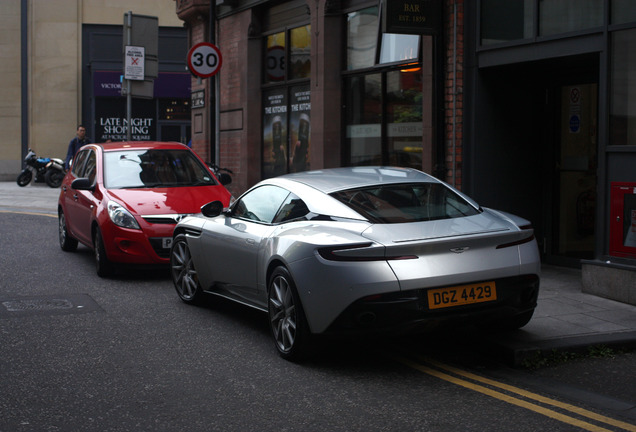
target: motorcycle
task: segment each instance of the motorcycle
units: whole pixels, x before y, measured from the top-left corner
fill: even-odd
[[[232,181],[231,173],[232,175],[233,173],[231,170],[226,168],[222,168],[217,165],[207,162],[208,166],[217,178],[221,184],[225,186],[229,185]]]
[[[21,187],[27,186],[32,180],[36,182],[45,182],[49,187],[56,188],[60,186],[65,175],[64,162],[62,159],[54,158],[38,158],[33,150],[30,148],[24,160],[26,165],[17,178],[17,184]]]

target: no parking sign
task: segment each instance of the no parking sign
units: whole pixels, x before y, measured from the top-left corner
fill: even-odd
[[[188,67],[193,74],[202,78],[207,78],[212,76],[219,72],[222,64],[222,57],[219,48],[212,44],[207,42],[203,42],[193,46],[188,53],[187,60]]]

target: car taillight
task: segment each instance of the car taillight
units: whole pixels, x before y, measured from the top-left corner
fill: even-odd
[[[385,248],[376,248],[370,249],[372,243],[368,243],[350,244],[346,245],[325,247],[317,249],[318,254],[323,258],[330,261],[376,261],[391,260],[416,259],[419,257],[413,255],[387,256],[384,254]]]
[[[505,248],[516,246],[523,244],[528,243],[534,240],[535,236],[533,231],[531,235],[527,237],[513,242],[501,244],[496,247],[496,249],[500,249]],[[533,229],[532,225],[529,224],[518,227],[523,231],[528,231]]]

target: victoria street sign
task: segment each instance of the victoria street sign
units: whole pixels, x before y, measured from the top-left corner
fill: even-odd
[[[214,44],[203,42],[193,46],[188,53],[187,62],[190,71],[197,76],[203,78],[207,78],[212,76],[219,72],[222,64],[222,58],[220,50]]]

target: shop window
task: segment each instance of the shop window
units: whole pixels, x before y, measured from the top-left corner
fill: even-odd
[[[346,137],[349,154],[348,161],[352,166],[382,164],[382,159],[381,131],[382,125],[382,74],[369,74],[347,78],[345,83],[346,107]]]
[[[420,37],[416,35],[394,34],[383,34],[382,38],[379,63],[384,64],[388,63],[417,61],[419,57],[419,49]]]
[[[347,15],[347,70],[363,69],[374,65],[377,45],[377,38],[379,22],[378,19],[378,7],[373,7],[350,13]]]
[[[612,33],[611,56],[611,90],[610,113],[610,145],[636,145],[636,29]]]
[[[310,122],[310,88],[309,84],[310,70],[311,33],[309,24],[266,36],[265,69],[263,96],[263,148],[262,163],[263,177],[268,178],[292,172],[309,170]]]
[[[534,8],[535,0],[514,1],[506,0],[482,0],[481,5],[481,41],[482,45],[487,45],[531,38],[533,35],[533,26]]]
[[[264,81],[267,83],[285,81],[286,59],[286,43],[285,32],[280,32],[267,36],[266,41],[266,52],[264,53],[265,63],[265,72]]]
[[[389,165],[422,168],[422,74],[420,56],[422,35],[379,34],[378,7],[349,13],[347,17],[347,72],[344,79],[345,123],[345,164],[354,166],[363,165]]]
[[[589,29],[602,26],[604,14],[604,0],[543,0],[539,2],[539,36],[546,36]]]
[[[302,79],[309,79],[311,63],[310,61],[311,39],[310,25],[305,25],[269,35],[266,38],[264,58],[265,60],[265,70],[264,83],[274,83],[283,82],[287,80]],[[286,50],[289,46],[289,52]]]
[[[310,58],[311,40],[310,25],[294,28],[290,30],[290,62],[289,79],[291,80],[295,79],[310,78]]]
[[[309,169],[310,126],[310,95],[309,84],[300,86],[278,87],[263,92],[263,105],[264,109],[263,124],[263,177],[267,178],[291,172],[305,171]]]
[[[422,169],[422,82],[421,71],[395,71],[349,77],[345,80],[346,108],[346,138],[348,153],[347,162],[351,165],[386,165],[412,167],[418,169]]]
[[[175,120],[190,121],[190,101],[187,99],[169,99],[161,98],[159,101],[159,120]]]

